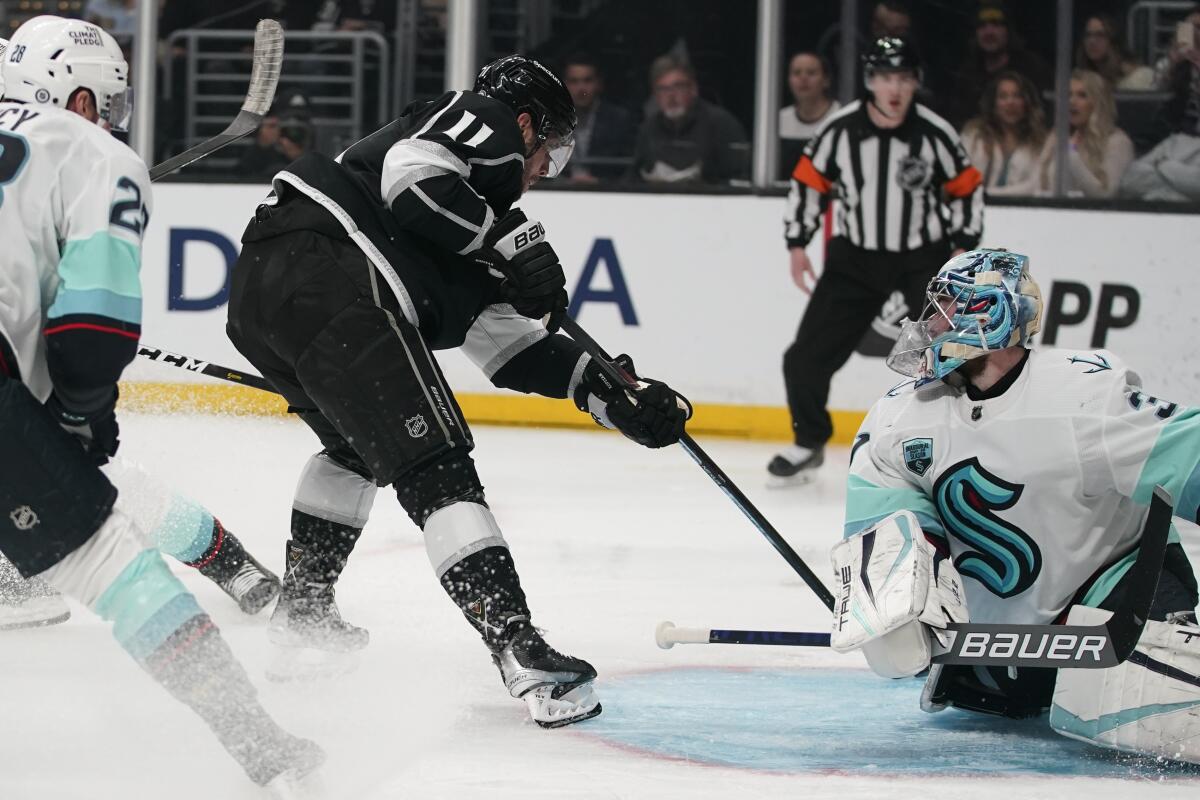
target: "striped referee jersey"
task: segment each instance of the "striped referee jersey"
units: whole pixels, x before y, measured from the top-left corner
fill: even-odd
[[[982,175],[970,163],[958,135],[944,119],[915,101],[902,125],[894,129],[880,129],[871,122],[862,100],[851,103],[831,117],[806,148],[792,175],[785,234],[788,247],[805,247],[820,229],[821,217],[831,199],[838,199],[834,219],[834,235],[845,237],[853,245],[872,251],[904,252],[947,240],[955,248],[974,249],[982,234],[983,206]]]

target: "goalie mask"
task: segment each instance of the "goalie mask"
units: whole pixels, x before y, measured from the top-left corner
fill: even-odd
[[[27,20],[13,35],[3,61],[3,77],[6,98],[30,104],[66,108],[71,97],[78,89],[86,89],[94,96],[101,123],[113,131],[127,131],[132,117],[132,93],[128,85],[129,70],[122,51],[112,36],[97,26],[83,21],[45,15]]]
[[[1029,274],[1028,257],[1003,250],[978,249],[951,258],[927,286],[927,303],[918,321],[907,320],[902,324],[900,336],[887,359],[887,366],[900,374],[916,379],[916,389],[943,378],[971,359],[1011,346],[1025,346],[1040,328],[1042,305],[1040,290]]]

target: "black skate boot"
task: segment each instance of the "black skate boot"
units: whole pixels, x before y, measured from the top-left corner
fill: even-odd
[[[492,659],[512,697],[525,700],[532,718],[543,728],[554,728],[582,721],[601,714],[602,707],[592,686],[597,674],[594,668],[586,661],[559,653],[547,644],[538,631],[524,622],[514,624],[506,643],[498,650],[493,650]]]
[[[271,642],[282,647],[310,648],[339,653],[353,652],[365,648],[369,641],[368,631],[343,620],[335,601],[334,585],[327,580],[329,573],[316,566],[319,559],[293,540],[287,543],[287,569],[278,603],[271,618],[268,631]]]
[[[824,452],[822,446],[814,449],[797,446],[791,446],[776,454],[766,467],[772,478],[771,485],[775,486],[798,485],[810,482],[815,478],[817,469],[824,463]]]
[[[239,540],[223,528],[219,521],[214,520],[214,533],[212,549],[200,559],[189,564],[197,568],[200,573],[212,581],[237,603],[241,611],[248,615],[257,614],[279,595],[280,583],[278,578],[247,552]]]
[[[525,700],[532,718],[542,727],[553,728],[585,720],[601,713],[601,706],[591,684],[598,674],[588,662],[561,654],[549,646],[530,622],[530,613],[507,547],[493,546],[468,556],[451,566],[441,578],[443,587],[460,608],[468,621],[478,630],[489,649],[507,690],[515,698]]]

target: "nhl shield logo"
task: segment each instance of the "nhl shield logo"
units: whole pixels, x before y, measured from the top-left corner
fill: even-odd
[[[928,185],[932,176],[932,167],[930,163],[916,156],[908,156],[900,161],[896,175],[896,182],[907,191],[916,191],[922,189]]]
[[[932,464],[932,438],[917,438],[904,441],[902,445],[903,456],[906,468],[919,477],[923,477]]]
[[[413,438],[422,438],[429,430],[428,425],[423,415],[419,414],[405,420],[405,424],[408,434]]]
[[[27,531],[39,524],[40,520],[35,511],[29,505],[22,505],[12,510],[9,515],[12,522],[17,529],[23,531]]]

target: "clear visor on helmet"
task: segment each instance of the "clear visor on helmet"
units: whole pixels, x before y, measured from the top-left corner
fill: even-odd
[[[901,324],[901,331],[896,343],[886,360],[887,367],[898,373],[916,379],[926,379],[936,377],[930,349],[935,343],[953,338],[956,334],[979,331],[982,338],[980,313],[985,319],[990,302],[987,298],[977,297],[974,285],[938,278],[934,278],[926,292],[927,302],[918,321],[906,320]]]
[[[564,171],[575,149],[575,139],[573,133],[563,137],[553,134],[545,140],[543,145],[546,149],[548,154],[547,171],[547,177],[554,178]]]
[[[117,132],[126,132],[130,130],[133,116],[133,88],[126,88],[109,95],[109,101],[106,109],[101,110],[100,115],[107,124],[110,130]]]

